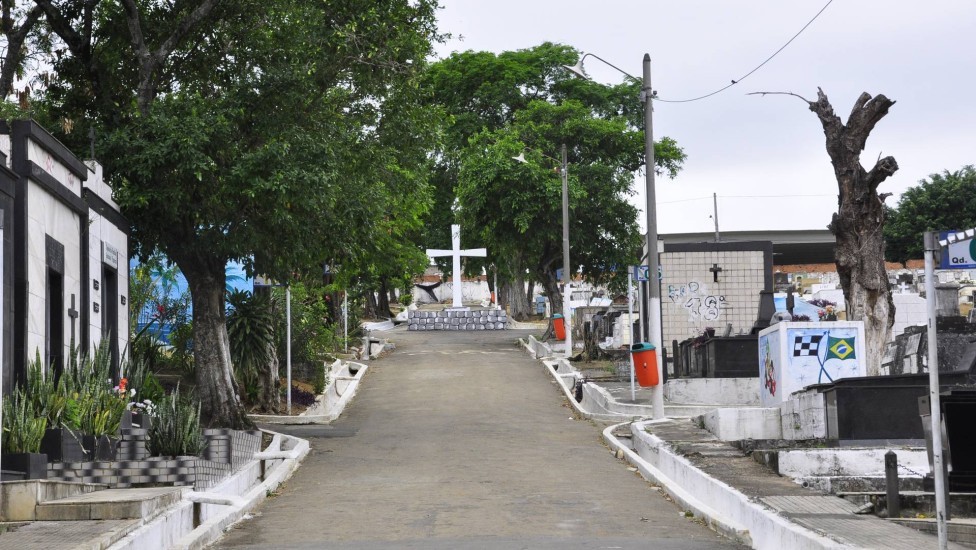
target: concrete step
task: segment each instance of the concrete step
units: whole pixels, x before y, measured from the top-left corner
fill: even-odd
[[[148,521],[181,501],[184,492],[191,489],[183,487],[108,489],[40,503],[36,507],[36,520],[43,521],[142,519]]]

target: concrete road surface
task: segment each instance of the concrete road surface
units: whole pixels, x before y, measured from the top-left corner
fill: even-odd
[[[335,548],[340,549],[571,548],[733,548],[737,546],[694,521],[608,451],[602,443],[598,425],[573,418],[573,412],[543,366],[516,347],[516,339],[527,331],[411,332],[399,329],[386,334],[398,345],[395,353],[372,362],[355,400],[332,426],[276,427],[309,439],[313,450],[282,490],[258,508],[254,518],[229,531],[216,546],[220,548]]]

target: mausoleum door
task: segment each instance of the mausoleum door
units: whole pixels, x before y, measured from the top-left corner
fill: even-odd
[[[47,306],[45,317],[45,364],[49,375],[53,374],[55,380],[59,379],[63,371],[64,365],[63,361],[64,347],[64,290],[63,275],[49,268],[47,274],[45,302]]]
[[[117,381],[119,377],[118,316],[118,304],[119,300],[118,289],[118,275],[115,269],[106,264],[102,264],[101,313],[102,338],[109,347],[111,354],[111,372],[113,379]]]

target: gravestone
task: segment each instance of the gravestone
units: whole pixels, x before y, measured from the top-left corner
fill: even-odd
[[[821,392],[824,396],[827,439],[829,444],[837,446],[868,445],[920,445],[925,442],[922,427],[916,404],[918,397],[928,394],[927,378],[914,375],[898,375],[842,379],[823,387]]]
[[[755,360],[758,350],[758,335],[745,335],[733,337],[715,337],[708,339],[705,343],[705,359],[704,378],[714,378],[753,377],[759,376],[755,368]]]
[[[976,415],[976,389],[954,389],[940,396],[940,403],[943,414],[949,452],[949,465],[950,469],[948,478],[949,490],[957,492],[976,492],[976,425],[971,421]]]

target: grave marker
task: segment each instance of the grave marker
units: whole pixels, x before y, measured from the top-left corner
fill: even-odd
[[[453,261],[452,273],[453,295],[453,300],[452,307],[457,308],[463,307],[462,298],[462,285],[461,258],[465,256],[470,257],[486,257],[487,253],[485,248],[461,250],[460,237],[460,225],[454,223],[451,227],[452,239],[452,249],[448,250],[440,249],[427,249],[426,254],[430,257],[452,257]]]

